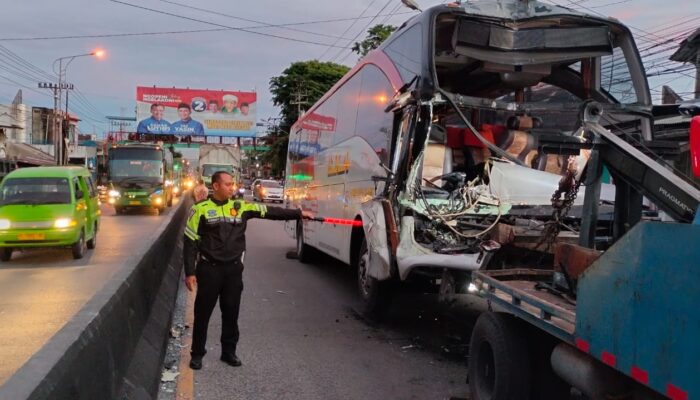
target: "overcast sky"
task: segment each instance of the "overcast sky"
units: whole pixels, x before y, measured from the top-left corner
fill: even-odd
[[[317,58],[337,61],[351,66],[358,58],[346,49],[357,35],[371,25],[382,22],[398,25],[411,15],[410,10],[399,6],[400,0],[218,0],[198,1],[176,0],[118,0],[128,3],[198,20],[189,20],[142,9],[108,0],[1,0],[3,11],[0,15],[0,44],[43,70],[51,71],[53,61],[60,57],[89,52],[97,47],[105,49],[108,55],[104,61],[86,57],[74,60],[68,71],[68,81],[74,83],[102,115],[134,115],[136,86],[147,85],[258,91],[258,118],[274,117],[279,113],[272,104],[268,90],[270,77],[278,75],[292,62]],[[585,0],[581,2],[593,10],[614,16],[626,23],[646,31],[656,31],[659,26],[673,26],[674,22],[689,16],[700,16],[700,1],[693,0]],[[8,41],[4,39],[195,30],[223,28],[217,25],[229,27],[253,27],[251,31],[277,36],[273,37],[232,30],[196,33],[51,40]],[[10,78],[33,88],[37,84],[0,69],[0,103],[9,103],[20,87],[4,78]],[[396,14],[392,16],[346,21],[294,25],[292,29],[259,27],[266,24],[284,24],[359,17],[366,9],[365,16]],[[25,104],[53,107],[51,97],[24,89]],[[692,91],[692,80],[681,78],[669,83],[679,92]],[[172,1],[218,12],[214,14],[175,5]],[[425,8],[443,2],[432,0],[416,0]],[[85,131],[92,131],[92,121],[86,120],[80,127]],[[107,126],[96,124],[99,133]],[[233,16],[258,22],[249,22],[232,18]],[[571,0],[555,0],[562,5]]]

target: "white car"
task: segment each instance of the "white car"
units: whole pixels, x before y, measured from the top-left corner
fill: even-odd
[[[264,202],[269,201],[282,203],[284,199],[284,187],[274,180],[256,180],[252,186],[253,200]]]

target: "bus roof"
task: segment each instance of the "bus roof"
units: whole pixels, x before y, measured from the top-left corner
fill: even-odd
[[[421,24],[432,27],[436,17],[445,14],[452,14],[469,18],[480,18],[487,22],[491,21],[506,25],[510,23],[520,23],[530,20],[546,19],[551,20],[565,20],[583,25],[605,25],[615,32],[631,35],[629,29],[619,21],[610,17],[602,17],[586,14],[569,8],[533,0],[475,0],[459,4],[452,3],[433,6],[414,16],[405,22],[377,49],[371,52],[361,60],[294,123],[291,129],[295,130],[300,122],[309,117],[330,96],[342,86],[366,64],[375,64],[385,73],[396,91],[405,83],[401,78],[394,63],[383,50],[409,28],[417,24]],[[437,84],[433,82],[432,65],[428,65],[424,59],[422,79],[424,87],[432,87]],[[424,33],[423,44],[432,43],[432,33],[428,30]]]

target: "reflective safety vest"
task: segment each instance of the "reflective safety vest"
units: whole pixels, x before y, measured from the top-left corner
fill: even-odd
[[[230,200],[223,202],[210,198],[193,205],[190,210],[185,229],[185,241],[184,258],[186,275],[194,275],[196,255],[198,251],[203,258],[212,262],[226,264],[240,261],[246,248],[245,239],[245,232],[247,225],[247,221],[253,218],[261,218],[279,220],[301,219],[301,211],[296,209],[286,209],[278,207],[269,207],[239,200]]]

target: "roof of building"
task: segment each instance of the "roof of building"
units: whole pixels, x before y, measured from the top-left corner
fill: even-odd
[[[675,53],[671,55],[670,60],[680,62],[687,62],[694,63],[698,62],[698,55],[700,52],[700,27],[696,30],[690,35],[680,44],[679,49]]]

